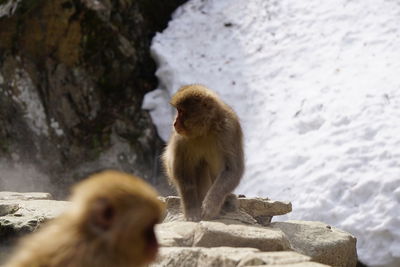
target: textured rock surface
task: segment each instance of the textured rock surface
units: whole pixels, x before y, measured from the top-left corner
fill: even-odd
[[[218,247],[216,248],[180,248],[174,247],[172,248],[162,248],[160,251],[159,256],[156,262],[150,265],[154,267],[169,266],[192,267],[213,266],[217,267],[222,266],[239,266],[237,267],[269,265],[277,266],[327,266],[310,262],[310,257],[305,256],[294,252],[261,252],[257,249],[247,248]],[[305,264],[303,265],[296,265],[298,264]]]
[[[273,216],[286,214],[292,211],[292,206],[290,202],[275,201],[265,198],[249,198],[239,197],[238,201],[239,205],[239,208],[243,210],[257,220],[257,222],[263,225],[266,225],[270,223]]]
[[[198,247],[217,247],[221,246],[240,247],[251,247],[256,248],[262,251],[276,251],[287,250],[290,248],[289,243],[283,232],[278,229],[275,229],[257,226],[228,224],[217,222],[211,222],[203,221],[198,224],[194,235],[193,246]]]
[[[276,264],[278,265],[273,264],[274,267],[323,267],[330,266],[324,264],[313,262],[300,262],[300,263],[282,264]],[[255,265],[257,266],[252,266],[255,267],[270,266],[272,265]]]
[[[44,222],[57,216],[63,212],[69,206],[69,202],[65,201],[59,201],[47,199],[52,197],[47,193],[22,193],[0,192],[0,218],[0,264],[8,257],[9,253],[17,238],[34,231]]]
[[[65,210],[70,203],[66,201],[44,200],[7,200],[5,201],[1,201],[1,205],[10,205],[14,207],[14,209],[9,209],[8,212],[0,216],[0,239],[5,238],[3,239],[12,238],[33,231],[43,222],[57,216]]]
[[[265,265],[301,267],[306,266],[325,266],[320,264],[309,262],[312,261],[334,266],[355,266],[357,259],[355,238],[349,234],[333,227],[319,222],[293,221],[273,223],[265,227],[259,224],[249,215],[242,211],[228,213],[212,221],[188,222],[184,220],[179,208],[179,199],[175,197],[162,198],[167,204],[168,213],[175,215],[167,215],[165,222],[156,226],[156,234],[162,247],[158,261],[151,266],[188,266],[192,267],[213,266],[260,266]],[[9,192],[0,192],[0,220],[0,262],[7,254],[12,240],[26,233],[33,231],[43,222],[56,216],[68,207],[69,202],[45,199],[50,195],[43,193],[30,193],[20,194]],[[169,217],[177,220],[168,221]],[[240,220],[235,220],[236,216]]]
[[[267,225],[270,223],[273,216],[282,215],[289,213],[293,209],[290,202],[273,201],[265,198],[252,198],[238,197],[238,204],[239,210],[232,212],[224,212],[223,214],[219,219],[227,222],[232,220],[239,221],[250,224],[254,224],[258,223],[262,225]],[[183,216],[180,204],[180,198],[175,196],[171,196],[159,198],[166,203],[167,211],[165,222],[174,221],[180,221],[185,220]]]
[[[326,264],[336,266],[355,266],[357,261],[356,242],[356,238],[348,233],[320,222],[300,221],[288,221],[286,222],[277,222],[272,224],[272,227],[282,230],[288,238],[293,249],[298,252],[310,256],[314,262],[315,261]]]
[[[289,243],[284,234],[279,229],[268,228],[257,226],[234,224],[227,224],[216,221],[202,221],[198,223],[190,222],[172,222],[160,224],[157,228],[157,235],[162,246],[166,246],[209,247],[218,247],[222,246],[237,247],[243,247],[256,248],[262,251],[276,251],[287,250],[290,248]]]
[[[48,193],[35,192],[23,193],[14,192],[10,192],[2,191],[4,192],[0,192],[0,200],[44,200],[48,199],[47,200],[53,199],[52,195]]]
[[[174,9],[186,0],[97,1],[93,0],[78,1],[66,0],[32,1],[28,0],[15,1],[5,0],[0,2],[0,163],[10,169],[28,168],[32,166],[49,179],[49,185],[39,182],[25,183],[26,175],[20,174],[18,180],[0,176],[0,188],[8,190],[48,190],[58,196],[65,196],[68,185],[92,172],[106,168],[116,168],[137,174],[153,182],[159,176],[158,157],[162,144],[158,137],[147,112],[141,109],[143,95],[156,87],[155,64],[151,58],[149,48],[151,40],[155,33],[164,29]]]

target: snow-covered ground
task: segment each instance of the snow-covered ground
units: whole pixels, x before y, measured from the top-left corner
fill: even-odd
[[[160,134],[164,139],[168,138],[173,112],[168,106],[168,97],[184,84],[201,83],[213,89],[238,112],[244,129],[247,173],[237,191],[250,196],[261,196],[292,201],[294,210],[286,219],[320,220],[353,233],[358,239],[358,253],[362,262],[374,266],[400,266],[400,0],[310,0],[306,1],[290,0],[191,0],[176,11],[167,29],[153,39],[152,52],[159,66],[157,73],[160,83],[159,89],[145,96],[144,108],[151,110]]]

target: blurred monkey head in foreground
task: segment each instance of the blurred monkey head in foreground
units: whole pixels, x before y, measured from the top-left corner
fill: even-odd
[[[71,198],[72,203],[70,208],[62,215],[46,224],[39,230],[23,239],[14,254],[6,265],[10,267],[25,266],[33,267],[38,266],[56,267],[79,266],[142,266],[155,259],[158,248],[158,243],[154,231],[155,224],[161,220],[164,210],[163,204],[158,200],[156,191],[139,177],[116,171],[105,171],[91,176],[74,186]]]

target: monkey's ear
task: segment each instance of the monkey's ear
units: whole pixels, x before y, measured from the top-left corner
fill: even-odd
[[[106,231],[111,228],[115,218],[116,212],[114,205],[108,199],[104,198],[100,198],[95,200],[92,206],[91,215],[91,221],[94,226],[99,229]]]

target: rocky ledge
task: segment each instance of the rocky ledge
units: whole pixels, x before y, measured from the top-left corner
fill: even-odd
[[[269,265],[298,267],[305,266],[356,266],[357,259],[356,246],[356,238],[350,234],[322,222],[300,221],[271,222],[273,216],[283,215],[291,211],[291,203],[274,201],[268,199],[239,197],[236,210],[224,213],[221,217],[214,221],[189,222],[185,221],[180,208],[180,199],[176,197],[160,198],[166,203],[167,211],[164,221],[158,225],[156,231],[161,247],[158,260],[150,266],[200,266],[265,266]],[[0,192],[0,247],[2,251],[0,259],[5,257],[12,245],[12,240],[28,232],[34,231],[41,223],[56,216],[69,206],[69,202],[52,200],[50,195],[46,193],[24,193]]]

